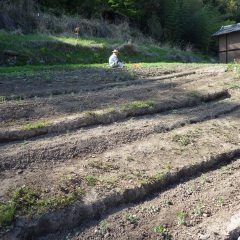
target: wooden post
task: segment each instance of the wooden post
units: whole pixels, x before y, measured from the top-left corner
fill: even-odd
[[[226,33],[225,37],[226,35],[226,63],[228,63],[228,38]]]

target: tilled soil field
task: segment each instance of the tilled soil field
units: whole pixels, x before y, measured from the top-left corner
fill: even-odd
[[[1,76],[0,94],[4,100],[0,104],[0,117],[1,121],[0,134],[0,211],[1,235],[2,239],[176,239],[238,239],[240,232],[239,184],[240,132],[240,83],[233,72],[227,72],[225,66],[211,65],[200,66],[188,65],[175,66],[166,68],[139,68],[120,70],[88,69],[51,73],[46,78],[51,80],[51,86],[44,85],[46,76]]]

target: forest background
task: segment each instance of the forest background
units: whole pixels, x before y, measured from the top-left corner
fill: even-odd
[[[222,26],[232,24],[240,21],[240,0],[147,0],[54,0],[2,0],[0,4],[0,28],[8,30],[20,29],[25,33],[39,31],[38,20],[42,13],[48,13],[53,17],[58,18],[64,15],[79,17],[86,19],[98,19],[115,25],[126,21],[130,26],[141,31],[146,36],[150,37],[160,43],[166,43],[183,48],[190,45],[190,46],[206,53],[216,51],[216,41],[212,38],[212,34]],[[61,29],[48,27],[52,33],[61,32]]]

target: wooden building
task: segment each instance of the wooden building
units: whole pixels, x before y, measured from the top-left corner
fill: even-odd
[[[222,63],[227,63],[235,61],[240,61],[240,22],[236,24],[227,26],[220,27],[222,28],[214,34],[212,35],[218,37],[219,47],[219,62]]]

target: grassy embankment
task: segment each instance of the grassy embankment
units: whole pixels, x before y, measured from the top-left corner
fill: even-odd
[[[75,69],[81,67],[107,67],[107,62],[112,49],[117,48],[121,48],[121,59],[128,64],[135,63],[154,63],[187,62],[195,61],[204,63],[209,61],[209,58],[205,56],[187,51],[182,51],[176,48],[160,47],[149,42],[144,43],[128,44],[121,40],[97,38],[81,38],[61,36],[39,35],[41,34],[27,35],[22,35],[0,31],[0,53],[2,53],[2,61],[0,69],[0,73],[33,72],[45,70]],[[17,54],[16,59],[12,59],[3,55],[10,51]]]

